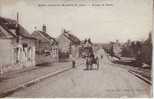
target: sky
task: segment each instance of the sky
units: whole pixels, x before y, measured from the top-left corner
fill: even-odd
[[[64,29],[68,30],[73,34],[80,38],[82,40],[85,38],[91,38],[93,42],[100,42],[104,43],[112,41],[118,40],[122,42],[129,40],[127,39],[134,40],[144,40],[148,37],[148,33],[153,30],[152,29],[152,6],[153,0],[0,0],[0,15],[4,17],[15,19],[16,19],[16,15],[18,11],[19,13],[19,23],[22,25],[31,33],[35,30],[34,26],[35,27],[40,30],[42,29],[42,25],[46,23],[47,29],[47,33],[53,37],[57,37],[62,33],[62,29]],[[86,6],[53,6],[53,4],[59,5],[64,4],[86,4]],[[99,4],[103,5],[110,4],[110,6],[90,6],[93,4]],[[43,6],[38,6],[40,5],[45,5]]]

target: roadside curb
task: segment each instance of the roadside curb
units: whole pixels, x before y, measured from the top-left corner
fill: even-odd
[[[19,85],[18,86],[4,91],[5,92],[0,93],[0,98],[6,97],[7,96],[13,93],[18,90],[22,89],[26,87],[28,87],[36,83],[48,78],[59,74],[60,73],[62,73],[71,69],[73,68],[71,67],[67,68],[65,68],[61,70],[58,70],[52,73],[47,74],[43,76],[37,78],[24,83]]]
[[[152,85],[152,82],[148,79],[144,77],[132,70],[127,71],[129,72],[137,77],[141,79],[147,83],[151,85]]]
[[[1,75],[2,78],[7,78],[5,79],[12,78],[10,76],[11,74],[11,76],[14,75],[22,73],[29,71],[35,70],[40,68],[35,66],[34,66],[32,67],[27,67],[23,69],[14,71],[10,71],[10,72],[11,73],[7,72],[6,73]]]

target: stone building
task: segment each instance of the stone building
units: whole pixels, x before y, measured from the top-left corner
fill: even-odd
[[[59,54],[60,58],[67,59],[68,59],[70,54],[74,55],[72,56],[77,58],[78,56],[79,58],[79,50],[80,40],[75,36],[69,32],[65,30],[64,30],[62,34],[57,38],[58,44]]]
[[[37,38],[36,47],[36,63],[39,64],[48,63],[57,62],[58,60],[58,46],[57,46],[58,44],[55,38],[52,37],[46,33],[46,27],[44,24],[42,27],[42,31],[38,30],[35,30],[32,34],[32,35],[36,40]]]
[[[13,70],[20,69],[24,67],[35,66],[35,38],[31,37],[31,35],[19,24],[16,23],[18,22],[14,20],[1,17],[0,18],[0,52],[0,61],[1,73]],[[17,32],[18,29],[18,34]]]

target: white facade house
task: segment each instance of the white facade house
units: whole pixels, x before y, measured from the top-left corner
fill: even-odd
[[[35,39],[32,37],[30,35],[20,24],[19,27],[19,33],[17,36],[15,24],[13,24],[17,22],[14,20],[8,19],[1,17],[0,18],[0,51],[0,61],[1,71],[5,72],[17,69],[21,69],[22,68],[31,66],[35,66]]]

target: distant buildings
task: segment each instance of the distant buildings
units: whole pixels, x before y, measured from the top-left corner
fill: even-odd
[[[14,20],[1,17],[0,18],[0,68],[1,72],[5,72],[17,69],[20,69],[24,67],[35,66],[35,38],[34,38],[19,24]]]
[[[112,43],[113,45],[112,44],[113,50],[114,55],[120,57],[121,55],[122,47],[118,40],[115,40],[117,41]]]
[[[47,26],[43,25],[42,30],[43,31],[37,30],[32,33],[32,36],[37,40],[36,43],[36,63],[39,64],[46,63],[57,62],[58,60],[58,44],[55,38],[52,37],[46,33],[46,27]]]
[[[106,52],[112,56],[117,57],[119,59],[120,59],[122,50],[122,45],[117,39],[115,42],[111,42],[107,44],[102,44],[102,46],[105,51]]]

